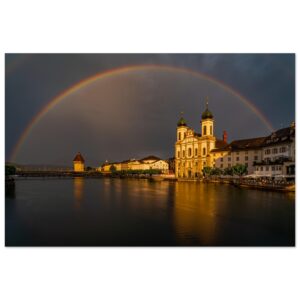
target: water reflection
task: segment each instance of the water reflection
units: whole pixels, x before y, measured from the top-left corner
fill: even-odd
[[[111,246],[188,246],[232,246],[295,245],[295,209],[294,194],[276,193],[238,189],[231,186],[190,182],[153,182],[130,179],[88,179],[77,177],[73,180],[65,179],[41,180],[37,179],[16,181],[17,193],[6,190],[6,245],[12,245]],[[10,197],[15,197],[15,201],[10,201]]]
[[[74,180],[74,188],[73,186],[74,191],[75,205],[76,208],[80,208],[81,204],[83,200],[83,194],[84,182],[84,178],[80,177],[75,177]]]
[[[8,182],[10,183],[5,183],[5,195],[6,197],[11,199],[15,199],[16,195],[15,184],[15,182]]]
[[[207,189],[207,185],[189,182],[177,182],[175,189],[175,199],[174,220],[176,232],[176,236],[179,244],[188,245],[200,244],[201,245],[211,245],[215,243],[216,235],[216,220],[215,216],[216,212],[216,192],[212,189]]]

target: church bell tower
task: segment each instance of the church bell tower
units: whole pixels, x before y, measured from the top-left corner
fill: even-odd
[[[209,111],[208,106],[208,99],[206,102],[206,110],[202,113],[201,128],[201,133],[202,137],[209,136],[213,136],[214,134],[214,121],[212,113]]]

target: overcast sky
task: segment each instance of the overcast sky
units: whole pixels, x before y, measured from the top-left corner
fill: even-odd
[[[209,106],[215,117],[215,133],[221,139],[222,131],[227,129],[229,140],[267,135],[270,131],[265,123],[237,97],[213,82],[187,73],[145,69],[124,73],[98,80],[67,97],[51,110],[38,122],[20,148],[14,160],[19,163],[36,164],[53,164],[70,165],[77,151],[81,151],[88,164],[95,166],[105,160],[114,161],[141,157],[152,154],[167,158],[173,156],[176,133],[176,123],[179,118],[180,111],[184,111],[184,116],[190,126],[200,133],[201,114],[205,108],[205,97],[209,96]],[[10,160],[14,148],[24,130],[40,110],[56,96],[79,81],[98,73],[118,67],[154,64],[164,66],[182,67],[206,74],[227,85],[244,96],[263,113],[275,129],[289,125],[295,118],[295,55],[266,54],[262,55],[250,54],[233,55],[213,54],[159,54],[116,54],[112,55],[100,54],[59,54],[27,55],[6,54],[6,108],[6,160]]]

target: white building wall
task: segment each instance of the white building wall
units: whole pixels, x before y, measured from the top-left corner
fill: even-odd
[[[263,160],[269,160],[273,161],[281,157],[292,157],[294,153],[292,144],[284,143],[286,144],[280,144],[263,148],[262,150],[263,154]]]
[[[224,169],[228,167],[232,167],[235,165],[239,164],[243,164],[243,165],[247,164],[248,170],[248,174],[253,174],[254,172],[253,162],[260,162],[262,159],[262,151],[259,149],[255,150],[241,151],[235,151],[221,155],[221,157],[215,159],[215,166],[218,168]]]
[[[281,165],[265,165],[261,166],[255,166],[254,174],[256,175],[265,176],[272,176],[272,177],[276,175],[282,175],[283,173],[283,166]]]

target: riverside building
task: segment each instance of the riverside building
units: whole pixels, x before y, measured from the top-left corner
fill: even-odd
[[[169,165],[166,161],[159,158],[155,156],[148,156],[141,159],[135,159],[127,160],[120,162],[105,162],[98,170],[104,173],[110,173],[111,171],[111,167],[114,166],[115,170],[118,171],[126,171],[130,170],[135,171],[156,170],[160,170],[163,173],[168,173],[169,169]]]
[[[219,156],[215,160],[215,167],[222,169],[228,168],[238,164],[246,165],[248,170],[248,174],[254,174],[260,176],[272,177],[282,175],[295,175],[295,123],[293,122],[289,127],[277,130],[268,136],[250,139],[232,141],[230,144],[222,148],[212,150],[213,155]]]
[[[223,140],[218,140],[214,134],[214,120],[213,115],[208,108],[208,103],[206,103],[206,110],[203,112],[201,120],[201,133],[196,133],[192,128],[188,127],[187,123],[182,116],[177,124],[177,140],[175,144],[175,174],[176,178],[180,178],[197,179],[203,175],[202,171],[204,167],[218,168],[224,170],[239,164],[247,166],[247,173],[260,176],[295,175],[295,123],[293,122],[289,127],[277,130],[268,136],[248,139],[235,140],[227,144],[227,132],[223,131]]]
[[[289,127],[278,130],[274,132],[270,135],[264,139],[261,148],[262,156],[262,160],[254,164],[255,169],[254,173],[257,175],[271,176],[282,175],[295,175],[295,123],[293,122]]]
[[[201,133],[197,133],[191,128],[187,126],[187,123],[183,117],[181,117],[177,124],[177,140],[175,144],[175,176],[178,178],[199,178],[202,174],[202,169],[205,167],[213,167],[214,163],[213,156],[211,152],[213,149],[226,147],[227,143],[227,135],[225,131],[223,135],[223,140],[218,140],[214,134],[214,119],[213,115],[208,108],[208,103],[206,103],[206,110],[202,113],[201,120]],[[217,153],[214,157],[218,157]]]

